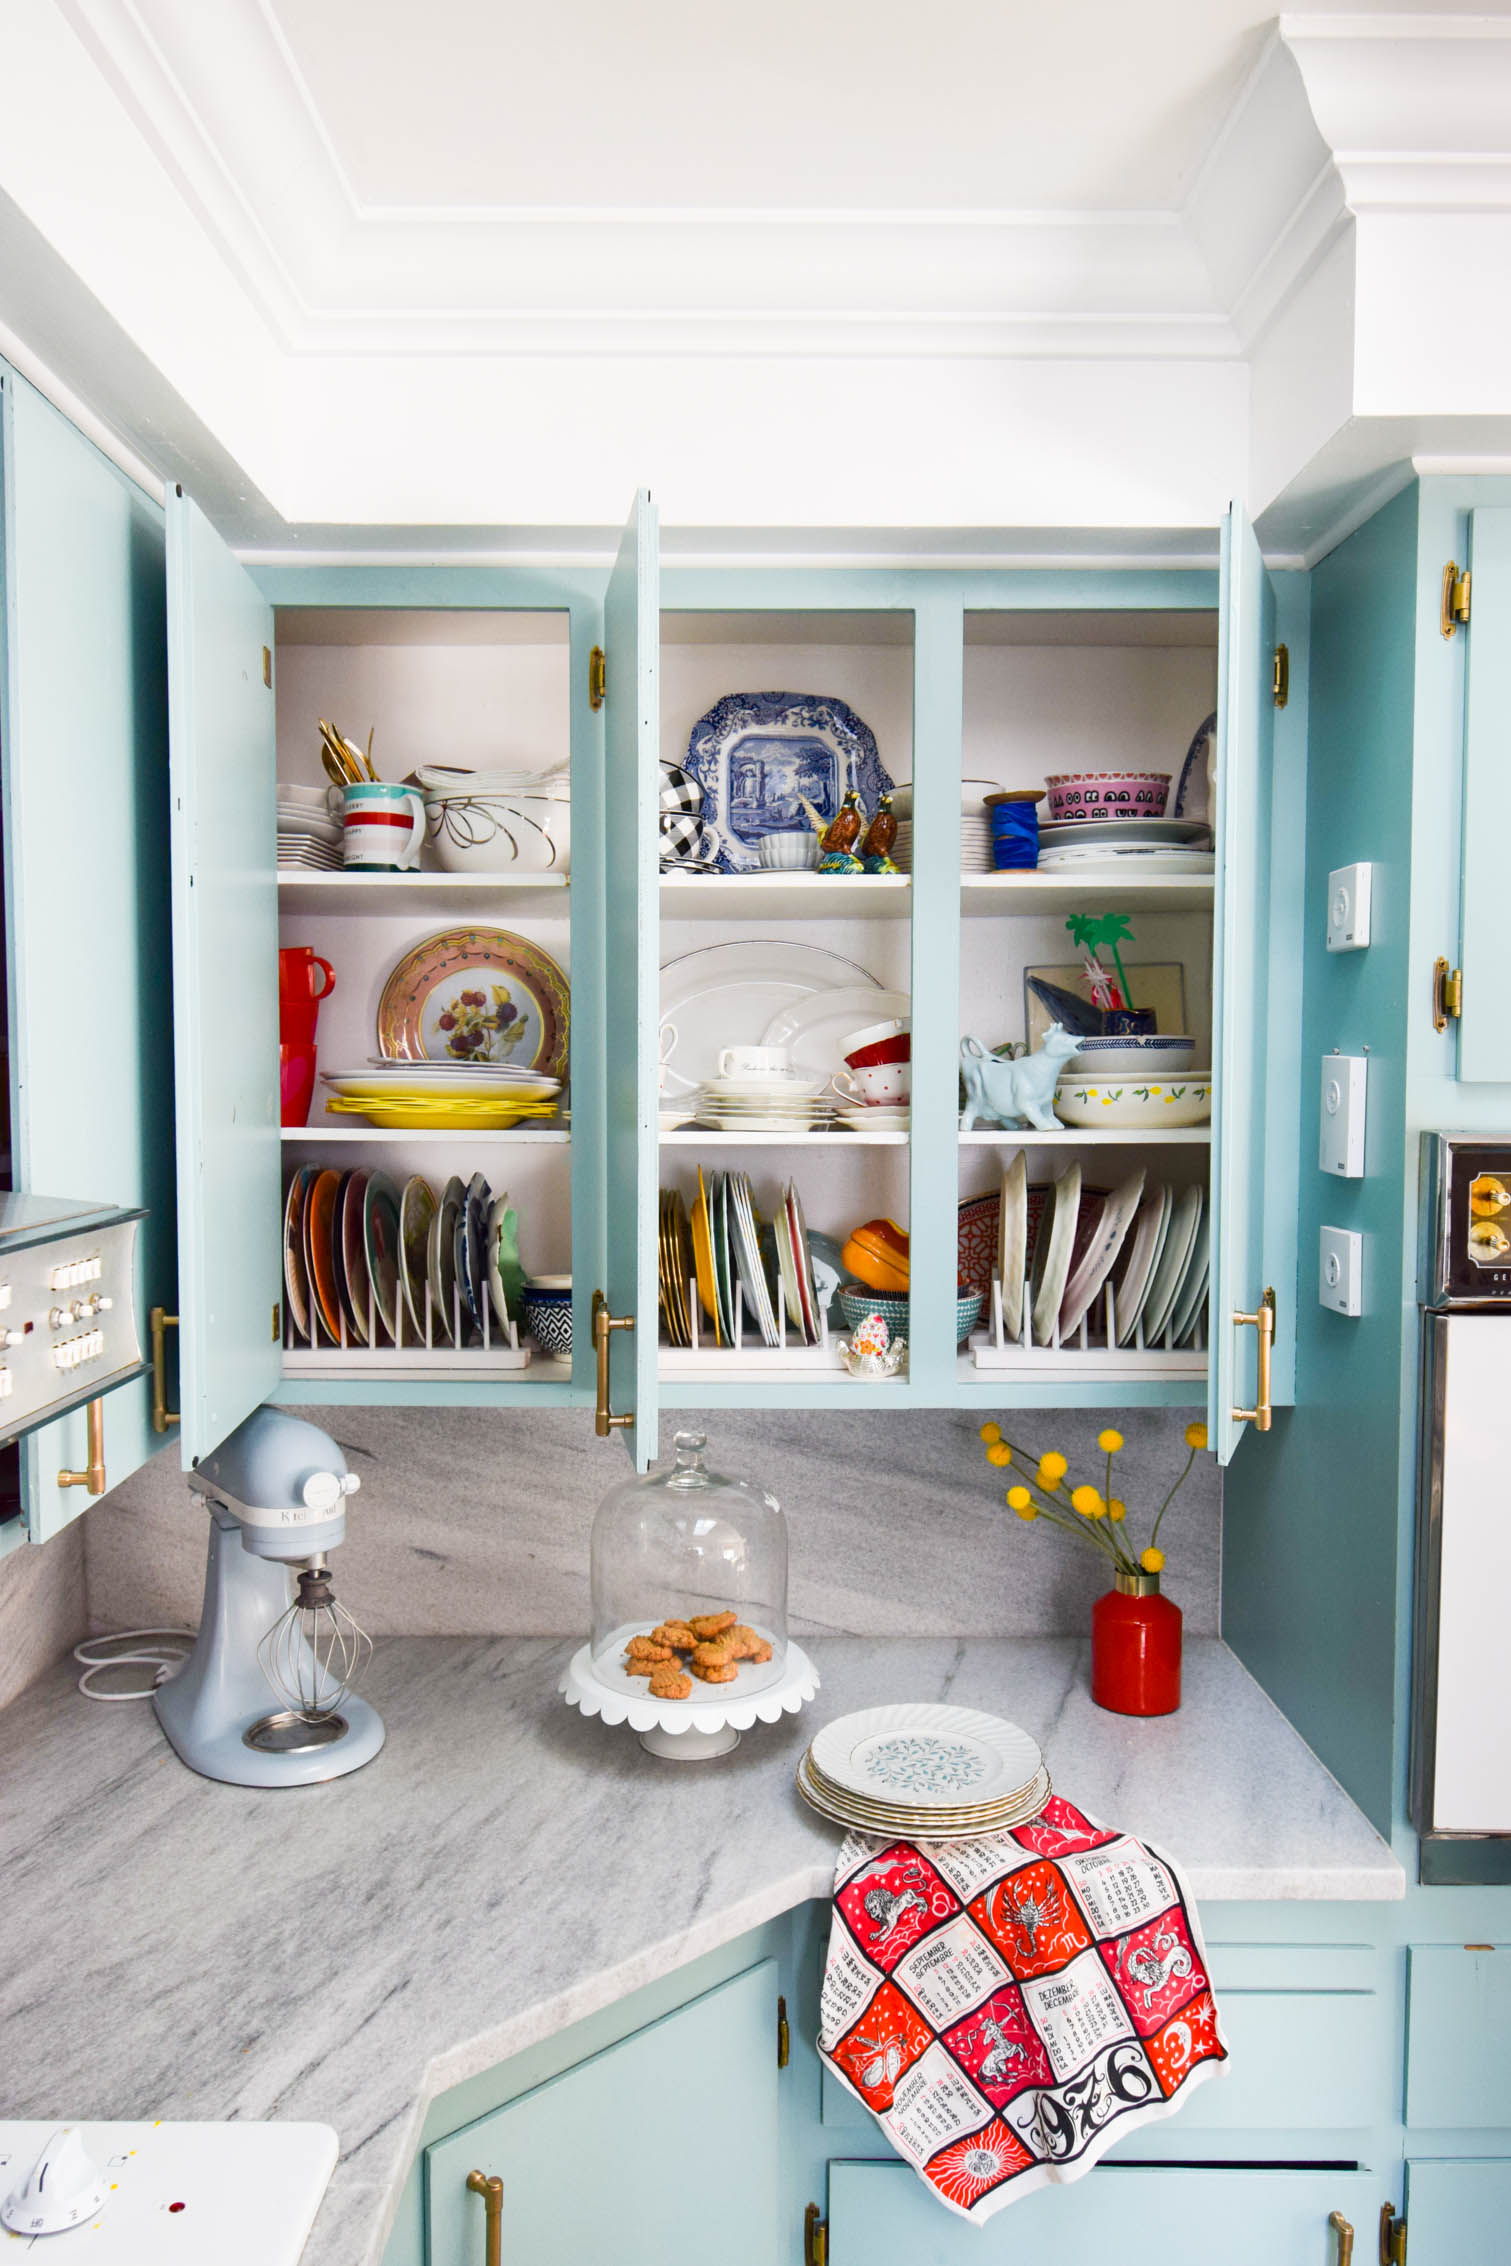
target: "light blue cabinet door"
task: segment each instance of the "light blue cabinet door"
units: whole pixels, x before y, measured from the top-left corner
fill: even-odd
[[[1272,689],[1276,599],[1253,532],[1235,506],[1223,529],[1218,703],[1219,767],[1215,819],[1213,1109],[1211,1169],[1214,1198],[1208,1428],[1219,1462],[1228,1463],[1246,1428],[1234,1411],[1255,1407],[1258,1331],[1233,1322],[1235,1312],[1254,1313],[1265,1291],[1265,1128],[1271,830],[1270,783],[1274,712]],[[1294,1265],[1280,1286],[1290,1304],[1295,1292]],[[1292,1330],[1295,1316],[1287,1311],[1282,1327]]]
[[[1411,1946],[1405,2122],[1413,2130],[1511,2130],[1511,1949],[1452,1945]]]
[[[1503,975],[1505,880],[1504,856],[1497,856],[1497,814],[1511,770],[1511,508],[1485,508],[1471,511],[1472,618],[1467,632],[1463,817],[1461,946],[1464,992],[1459,1032],[1458,1075],[1461,1082],[1511,1082],[1511,1017],[1506,1014]]]
[[[167,510],[173,915],[179,1225],[179,1353],[182,1456],[186,1468],[211,1449],[275,1388],[280,1375],[281,1234],[275,805],[275,703],[271,682],[272,610],[195,505],[175,493]]]
[[[1511,2254],[1511,2160],[1478,2159],[1418,2160],[1408,2161],[1406,2191],[1409,2266],[1500,2266]]]
[[[668,2260],[716,2256],[722,2266],[775,2266],[778,2258],[777,1968],[768,1960],[426,2150],[427,2257],[430,2266],[455,2266],[483,2258],[483,2202],[465,2187],[472,2170],[503,2179],[503,2257],[518,2262],[613,2262],[613,2266],[667,2266]]]
[[[2,369],[4,609],[3,802],[11,1056],[11,1167],[14,1186],[37,1193],[149,1207],[140,1242],[141,1336],[150,1303],[174,1303],[172,1020],[168,887],[169,824],[162,512],[25,382]],[[22,1483],[30,1536],[41,1542],[90,1503],[86,1490],[59,1488],[58,1470],[86,1465],[86,1417],[80,1409],[23,1442]],[[162,1444],[150,1426],[150,1387],[144,1378],[104,1396],[107,1483],[114,1486]]]
[[[1368,2255],[1379,2208],[1379,2182],[1369,2173],[1100,2166],[1071,2187],[1047,2188],[1006,2207],[981,2227],[950,2214],[905,2164],[845,2162],[829,2166],[829,2266],[1089,2266],[1092,2260],[1116,2261],[1118,2266],[1336,2266],[1339,2238],[1328,2217],[1338,2210],[1356,2230],[1355,2266]]]
[[[606,1027],[605,1069],[607,1204],[605,1296],[614,1317],[634,1317],[635,1328],[611,1333],[611,1401],[615,1414],[633,1418],[626,1437],[637,1466],[644,1468],[656,1454],[658,1096],[659,936],[657,826],[659,779],[659,519],[647,490],[636,497],[606,592]]]

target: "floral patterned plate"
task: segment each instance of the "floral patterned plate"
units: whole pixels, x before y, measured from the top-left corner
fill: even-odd
[[[413,949],[395,967],[383,989],[377,1013],[377,1041],[384,1056],[396,1060],[520,1065],[559,1078],[567,1073],[570,992],[566,976],[551,956],[518,934],[490,927],[461,927],[434,934]]]
[[[840,1790],[872,1802],[904,1806],[915,1812],[951,1811],[1003,1802],[1027,1792],[1043,1765],[1043,1756],[1036,1742],[1018,1726],[982,1712],[932,1703],[907,1703],[862,1710],[823,1727],[811,1743],[814,1764],[825,1780]]]

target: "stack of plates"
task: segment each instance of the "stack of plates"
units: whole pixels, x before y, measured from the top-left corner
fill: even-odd
[[[689,1217],[679,1190],[661,1190],[659,1214],[659,1296],[669,1342],[677,1348],[690,1349],[692,1342],[689,1286],[694,1277],[695,1265]]]
[[[1116,867],[1126,874],[1200,875],[1213,873],[1212,832],[1209,824],[1193,819],[1129,819],[1042,823],[1039,832],[1039,870],[1075,873]]]
[[[380,1060],[354,1071],[319,1073],[336,1098],[326,1101],[327,1114],[359,1116],[379,1126],[436,1130],[493,1130],[538,1118],[561,1122],[557,1104],[563,1081],[520,1066],[491,1064],[417,1063]]]
[[[1145,1346],[1189,1344],[1205,1320],[1210,1276],[1210,1220],[1205,1189],[1198,1185],[1178,1191],[1138,1170],[1108,1193],[1083,1188],[1079,1163],[1072,1163],[1047,1192],[1028,1187],[1024,1153],[1019,1151],[1002,1175],[997,1266],[1002,1285],[1004,1329],[1012,1343],[1022,1339],[1025,1283],[1029,1287],[1033,1341],[1041,1345],[1070,1339],[1085,1318],[1093,1336],[1105,1343],[1106,1285],[1111,1284],[1117,1343],[1129,1346],[1141,1328]]]
[[[519,1216],[506,1193],[493,1194],[482,1174],[451,1178],[440,1193],[418,1175],[400,1185],[381,1172],[362,1168],[344,1172],[307,1165],[298,1168],[288,1186],[284,1217],[284,1277],[290,1333],[294,1345],[401,1346],[465,1346],[479,1342],[486,1312],[490,1343],[506,1342],[511,1304],[518,1317],[525,1279],[518,1257]]]
[[[835,1115],[838,1123],[846,1129],[858,1132],[907,1131],[910,1125],[910,1105],[858,1104],[836,1104]]]
[[[276,832],[277,866],[282,869],[340,870],[343,863],[341,828],[337,822],[316,817],[306,810],[288,808],[280,802],[277,809]]]
[[[787,1343],[800,1345],[820,1342],[822,1321],[806,1227],[795,1187],[788,1183],[771,1225],[763,1225],[755,1211],[750,1180],[744,1173],[704,1172],[699,1166],[697,1195],[691,1207],[690,1233],[684,1243],[682,1201],[675,1191],[662,1191],[661,1304],[671,1344],[691,1346],[689,1300],[676,1289],[694,1271],[699,1303],[712,1328],[716,1347],[734,1344],[737,1301],[743,1303],[742,1339],[757,1329],[762,1343],[773,1348],[783,1342],[778,1307],[785,1307]],[[689,1244],[693,1268],[686,1267]]]
[[[960,822],[960,864],[962,873],[971,874],[995,871],[990,819],[983,810],[962,811]],[[913,827],[910,821],[899,821],[897,838],[892,854],[894,861],[902,872],[911,872],[913,864]]]
[[[868,1709],[827,1725],[817,1734],[797,1769],[798,1792],[816,1811],[850,1828],[872,1836],[910,1835],[936,1841],[974,1838],[1020,1826],[1040,1814],[1052,1788],[1038,1743],[1015,1724],[978,1711],[932,1703],[907,1703]]]
[[[773,1131],[778,1132],[805,1131],[812,1127],[832,1123],[832,1105],[820,1099],[823,1084],[790,1077],[778,1080],[754,1081],[720,1078],[705,1082],[698,1088],[693,1115],[700,1125],[735,1132]]]

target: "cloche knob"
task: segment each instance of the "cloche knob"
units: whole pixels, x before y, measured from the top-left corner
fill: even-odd
[[[0,2223],[12,2233],[23,2236],[51,2234],[79,2226],[93,2217],[105,2203],[108,2190],[104,2174],[89,2153],[78,2125],[62,2125],[52,2133],[26,2176],[0,2206]]]

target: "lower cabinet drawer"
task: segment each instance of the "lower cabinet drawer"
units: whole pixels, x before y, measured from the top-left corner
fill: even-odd
[[[1099,2258],[1124,2266],[1337,2266],[1339,2238],[1328,2217],[1339,2210],[1356,2230],[1355,2266],[1371,2256],[1382,2195],[1374,2173],[1245,2169],[1223,2170],[1101,2165],[1072,2186],[1045,2189],[1003,2209],[983,2227],[956,2219],[903,2163],[831,2162],[828,2181],[829,2266],[1087,2266]]]

